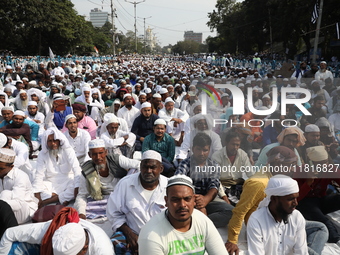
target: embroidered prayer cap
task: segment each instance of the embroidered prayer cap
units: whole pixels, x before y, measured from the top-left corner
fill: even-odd
[[[11,106],[5,106],[0,110],[3,111],[8,110],[14,112],[14,108]]]
[[[103,139],[93,139],[95,140],[91,140],[89,143],[89,149],[101,148],[105,148],[105,143]]]
[[[160,162],[162,162],[162,156],[156,151],[152,150],[149,150],[145,151],[142,155],[142,160],[150,159],[154,159]]]
[[[0,148],[0,162],[7,163],[13,163],[15,159],[16,155],[16,154],[12,149],[4,148]]]
[[[86,239],[86,237],[84,229],[79,223],[69,223],[65,225],[58,228],[53,235],[52,240],[53,254],[56,255],[74,255],[79,253],[85,245]]]
[[[306,149],[307,157],[311,160],[315,162],[323,161],[324,160],[328,159],[328,154],[324,146],[322,145],[320,146],[316,146],[310,147]]]
[[[193,185],[192,179],[191,178],[187,176],[182,174],[177,174],[179,175],[175,175],[168,179],[168,181],[167,188],[168,188],[175,185],[183,185],[187,186],[192,189],[195,194],[195,189]]]
[[[1,133],[0,134],[0,148],[1,148],[6,145],[6,144],[8,140],[7,136],[5,134]]]

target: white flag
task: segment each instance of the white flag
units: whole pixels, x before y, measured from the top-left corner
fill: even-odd
[[[49,56],[51,60],[54,59],[55,56],[54,55],[50,47],[49,48]]]
[[[311,21],[314,25],[315,24],[318,18],[319,14],[319,10],[318,1],[317,1],[314,6],[312,14]]]

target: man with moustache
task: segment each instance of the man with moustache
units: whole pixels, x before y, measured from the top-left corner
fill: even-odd
[[[115,189],[111,194],[108,200],[107,209],[107,215],[112,227],[114,235],[111,238],[115,246],[116,254],[126,254],[124,252],[130,251],[132,255],[138,253],[138,245],[137,240],[141,229],[146,222],[165,209],[165,204],[163,199],[165,194],[167,182],[167,178],[161,175],[163,169],[161,156],[157,151],[149,150],[142,153],[142,160],[140,164],[140,173],[136,173],[123,178],[117,185]],[[118,237],[126,239],[126,243],[118,242]],[[151,254],[149,253],[139,253],[142,254]]]
[[[278,254],[308,254],[307,242],[305,226],[306,224],[305,220],[300,212],[295,209],[298,204],[297,199],[299,196],[299,187],[297,182],[291,178],[285,175],[276,175],[269,180],[267,187],[265,191],[266,197],[259,205],[257,211],[253,212],[248,221],[247,228],[248,254],[253,255],[263,254],[267,255]]]
[[[139,254],[155,254],[159,255],[164,254],[204,254],[206,251],[210,255],[226,255],[227,253],[220,235],[215,227],[209,219],[202,213],[195,209],[195,189],[192,180],[185,175],[175,175],[168,180],[165,199],[167,210],[163,211],[154,217],[147,223],[143,226],[138,239],[139,249]]]

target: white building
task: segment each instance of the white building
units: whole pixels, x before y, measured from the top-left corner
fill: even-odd
[[[90,13],[90,20],[94,27],[102,27],[108,20],[109,13],[107,12],[103,12],[97,8],[94,8]]]

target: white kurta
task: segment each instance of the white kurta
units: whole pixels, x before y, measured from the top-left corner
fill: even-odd
[[[128,127],[128,130],[131,131],[131,128],[136,117],[140,115],[140,110],[137,108],[133,106],[132,106],[131,110],[129,110],[124,106],[123,108],[119,109],[117,113],[117,117],[124,119],[127,123]]]
[[[288,223],[284,225],[284,222],[277,222],[272,215],[267,207],[263,207],[252,213],[248,221],[247,226],[248,255],[257,255],[261,254],[266,255],[288,255],[292,254],[297,255],[304,255],[308,254],[307,241],[305,227],[305,220],[299,211],[295,210],[293,212],[288,219]]]
[[[0,199],[8,203],[11,207],[14,213],[19,224],[25,223],[30,220],[34,213],[38,208],[38,200],[34,196],[31,183],[26,173],[15,167],[13,167],[11,171],[6,175],[0,183]]]
[[[184,129],[185,122],[189,119],[189,115],[185,112],[181,110],[174,108],[171,114],[168,113],[165,108],[164,108],[159,111],[158,115],[160,118],[165,120],[167,124],[167,133],[172,135],[173,138],[178,141],[180,139],[181,133]],[[183,122],[179,124],[175,127],[174,122],[175,121],[169,121],[173,118],[178,118],[182,120]]]
[[[15,242],[26,242],[32,244],[41,244],[43,238],[47,230],[51,223],[51,221],[46,222],[30,224],[14,227],[7,229],[1,240],[0,245],[0,255],[7,255],[9,252],[14,241]],[[112,243],[106,233],[99,227],[85,220],[80,219],[79,224],[81,224],[83,228],[87,230],[89,235],[89,247],[87,255],[114,255],[115,253],[113,248]]]
[[[29,160],[29,152],[28,148],[25,144],[14,139],[12,139],[11,149],[16,153],[16,157],[14,162],[14,166],[24,171],[28,176],[31,182],[33,181],[35,173],[35,168],[34,170]]]
[[[75,153],[73,149],[69,147],[65,149],[61,149],[58,154],[58,161],[53,157],[50,156],[49,152],[45,153],[41,150],[38,156],[36,172],[35,178],[33,183],[33,187],[34,193],[41,193],[42,200],[45,200],[51,197],[53,192],[54,193],[58,194],[60,203],[74,199],[74,189],[79,187],[79,178],[81,174],[81,169]]]
[[[91,136],[90,136],[89,132],[86,131],[78,128],[77,130],[78,130],[76,137],[74,138],[71,137],[68,130],[64,132],[64,134],[75,152],[80,165],[87,161],[91,159],[88,154],[89,150],[88,145],[91,140]]]
[[[113,233],[114,232],[125,223],[137,234],[139,234],[141,227],[145,225],[151,218],[165,209],[165,204],[164,197],[166,193],[167,178],[162,175],[159,178],[159,184],[154,191],[149,202],[147,200],[143,193],[144,188],[142,186],[139,180],[140,173],[136,173],[125,177],[121,179],[113,193],[110,195],[107,206],[107,216],[112,226]]]

